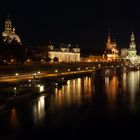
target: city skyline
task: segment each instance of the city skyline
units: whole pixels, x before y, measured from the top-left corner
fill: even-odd
[[[119,1],[114,2],[108,1],[103,1],[99,2],[95,1],[92,5],[89,3],[84,3],[72,2],[67,4],[62,2],[58,3],[54,2],[49,2],[45,5],[36,3],[31,7],[31,2],[27,4],[27,6],[22,5],[23,7],[20,6],[14,2],[13,3],[14,6],[8,6],[6,10],[3,6],[0,11],[0,20],[1,18],[0,27],[1,25],[0,31],[2,32],[4,28],[4,22],[6,18],[8,13],[10,14],[10,18],[12,21],[17,33],[21,38],[24,44],[45,44],[50,40],[53,42],[71,42],[79,45],[83,49],[92,49],[94,50],[99,49],[103,49],[106,47],[106,43],[107,39],[108,29],[110,29],[112,39],[115,38],[117,43],[120,48],[129,48],[130,38],[131,33],[133,30],[136,37],[137,50],[139,49],[140,43],[140,38],[139,40],[140,32],[139,25],[140,21],[138,17],[139,10],[137,5],[134,1],[132,7],[130,2],[127,3]]]
[[[57,139],[62,138],[66,139],[70,138],[83,139],[95,139],[102,140],[110,138],[126,139],[131,137],[134,139],[138,137],[140,125],[140,17],[139,15],[140,11],[139,4],[136,0],[131,1],[117,0],[95,0],[91,1],[67,0],[44,0],[23,0],[7,0],[0,3],[0,121],[1,139],[8,140],[24,140],[29,139],[31,140],[53,138]]]

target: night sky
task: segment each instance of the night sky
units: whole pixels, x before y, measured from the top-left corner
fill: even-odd
[[[16,32],[20,37],[23,43],[28,45],[29,44],[35,45],[40,44],[46,44],[50,40],[56,43],[67,42],[77,44],[83,49],[104,49],[107,37],[108,28],[110,29],[112,38],[115,38],[120,48],[128,47],[131,31],[134,31],[136,38],[137,48],[140,49],[140,10],[138,2],[134,1],[112,0],[102,0],[84,1],[83,2],[77,1],[44,1],[39,0],[36,2],[32,0],[26,1],[9,1],[11,2],[5,1],[5,3],[1,3],[0,10],[0,31],[3,31],[4,27],[4,21],[7,16],[8,12],[12,21],[16,29]]]

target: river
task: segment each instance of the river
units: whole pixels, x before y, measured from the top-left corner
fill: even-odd
[[[123,73],[120,75],[115,75],[111,77],[100,77],[102,76],[94,77],[85,77],[68,80],[67,85],[62,86],[62,88],[58,89],[56,88],[50,92],[46,92],[46,93],[36,98],[32,99],[28,99],[17,103],[13,105],[9,108],[4,111],[0,116],[0,128],[1,138],[6,139],[10,139],[14,140],[18,139],[38,139],[51,137],[64,138],[66,139],[76,137],[84,136],[89,137],[94,137],[111,136],[112,134],[116,135],[115,137],[119,136],[122,134],[127,134],[128,137],[128,132],[136,132],[140,127],[140,71],[132,71],[128,73]],[[127,135],[122,135],[125,137]]]

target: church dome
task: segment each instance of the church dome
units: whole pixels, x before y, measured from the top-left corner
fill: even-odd
[[[12,23],[10,19],[6,19],[5,22],[9,22]]]
[[[10,19],[8,17],[5,21],[5,29],[3,33],[2,32],[3,40],[8,42],[10,44],[14,41],[15,41],[20,44],[21,44],[21,41],[19,37],[15,32],[15,29],[12,25],[12,23]]]

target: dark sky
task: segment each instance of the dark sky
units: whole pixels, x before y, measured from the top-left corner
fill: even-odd
[[[26,44],[45,44],[50,40],[53,42],[61,42],[78,43],[81,48],[86,49],[101,49],[105,48],[106,38],[107,40],[107,32],[109,27],[110,29],[112,38],[115,38],[120,48],[128,47],[129,43],[129,38],[132,30],[136,36],[137,47],[140,48],[140,9],[139,3],[134,0],[133,1],[113,0],[104,0],[82,1],[51,1],[44,1],[40,0],[34,1],[35,0],[22,1],[18,1],[5,1],[5,3],[1,3],[0,10],[0,31],[4,30],[4,21],[8,13],[10,13],[11,20],[13,21],[13,25],[15,26],[17,34],[21,37],[22,42]]]

